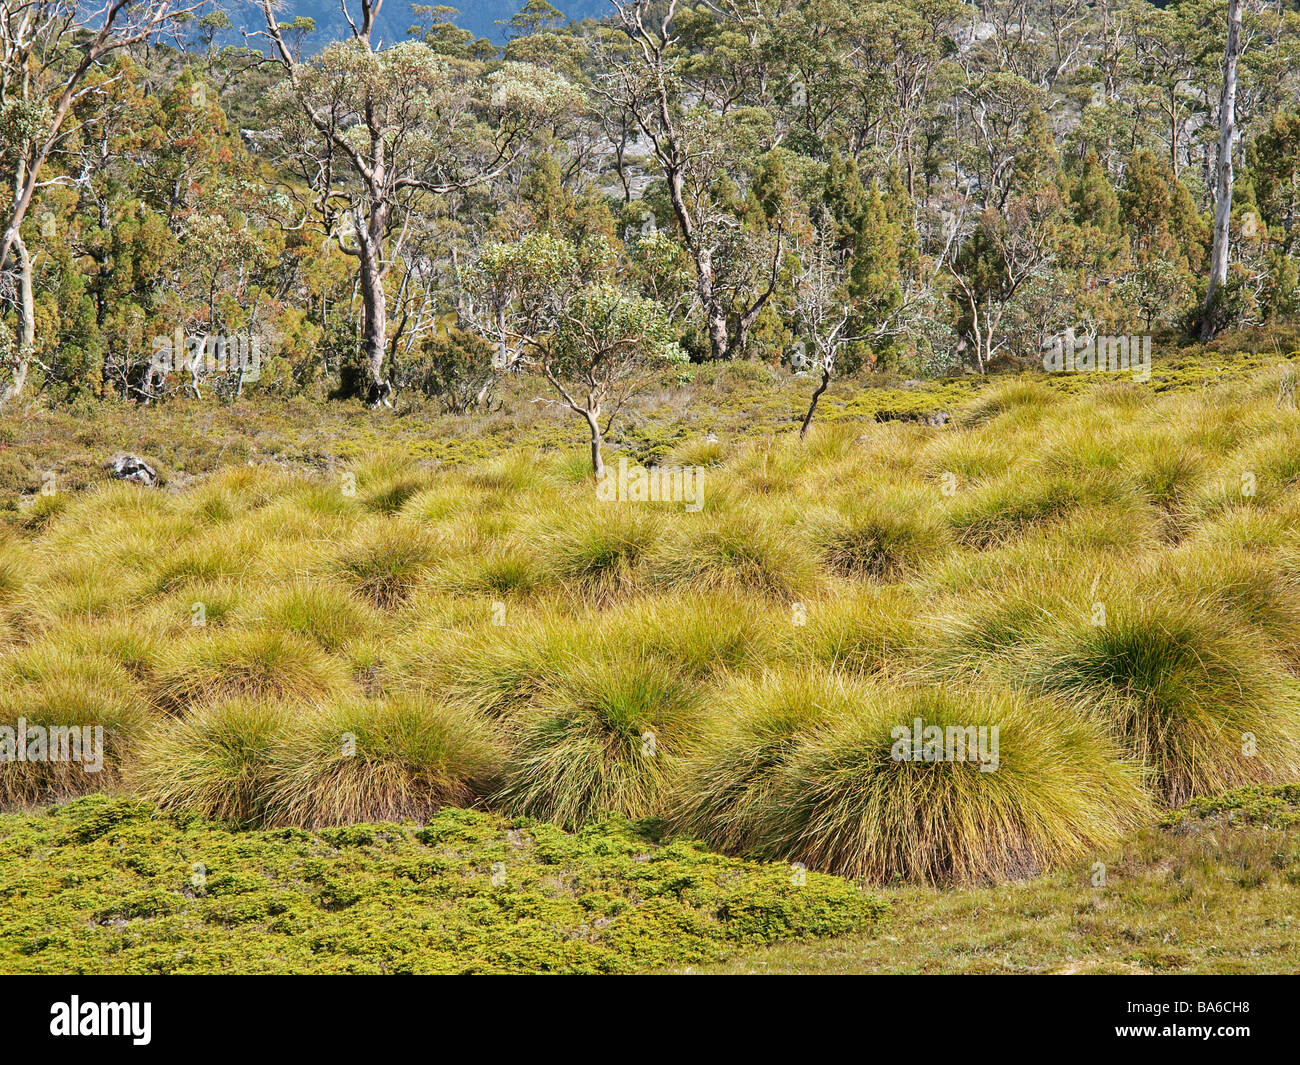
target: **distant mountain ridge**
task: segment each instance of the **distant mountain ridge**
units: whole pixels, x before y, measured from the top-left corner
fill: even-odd
[[[345,37],[350,31],[338,0],[285,0],[277,12],[280,22],[289,22],[298,15],[315,19],[318,28],[306,45],[315,52],[331,41]],[[496,23],[508,20],[524,6],[524,0],[452,0],[450,5],[460,12],[452,21],[478,35],[502,44],[506,38],[506,28]],[[407,30],[418,22],[412,10],[412,0],[384,0],[376,24],[375,41],[388,45],[407,39]],[[257,31],[263,26],[261,8],[253,0],[217,0],[217,5],[224,10],[238,31]],[[555,7],[571,20],[605,16],[614,10],[608,0],[550,0]],[[359,18],[360,0],[349,0],[348,9],[354,19]],[[441,0],[423,0],[430,6],[436,6]]]

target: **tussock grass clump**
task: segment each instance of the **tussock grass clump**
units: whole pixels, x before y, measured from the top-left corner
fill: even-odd
[[[1294,668],[1300,665],[1300,572],[1291,571],[1271,554],[1225,550],[1221,544],[1190,543],[1159,560],[1159,564],[1140,576],[1138,584],[1142,597],[1155,601],[1172,594],[1180,600],[1202,604],[1216,614],[1228,615],[1229,622],[1245,629],[1247,633],[1257,633]]]
[[[479,512],[490,493],[487,489],[467,483],[461,475],[449,474],[429,486],[410,496],[404,504],[401,513],[408,520],[416,524],[441,523],[461,514]]]
[[[945,474],[951,474],[957,485],[961,486],[999,476],[1007,471],[1017,459],[1016,451],[1004,434],[996,434],[987,428],[956,433],[945,433],[936,436],[922,448],[915,457],[915,473],[940,482]],[[939,483],[933,490],[939,491]]]
[[[401,604],[411,592],[428,574],[438,554],[434,540],[423,531],[398,521],[392,521],[364,529],[335,559],[334,566],[337,575],[360,596],[380,609],[391,609]]]
[[[327,479],[317,478],[294,486],[281,500],[267,509],[273,512],[275,517],[283,519],[288,516],[286,512],[297,512],[298,516],[320,521],[336,521],[350,518],[356,514],[358,506],[355,494],[347,494],[342,478]]]
[[[1005,594],[995,589],[973,593],[958,601],[947,601],[922,623],[928,639],[927,675],[940,678],[960,676],[965,673],[1000,672],[1017,668],[1021,659],[1045,633],[1059,623],[1059,614],[1083,608],[1076,604],[1064,604],[1053,595],[1035,587],[1008,587]]]
[[[175,509],[176,514],[189,527],[221,526],[230,522],[250,509],[254,502],[238,490],[238,483],[229,471],[197,487],[193,491],[182,497]]]
[[[1268,510],[1239,505],[1229,507],[1191,527],[1186,539],[1191,544],[1213,547],[1220,554],[1253,553],[1288,547],[1295,543],[1300,525],[1288,511],[1287,500],[1277,508]]]
[[[663,463],[668,466],[718,467],[724,464],[728,456],[728,447],[716,437],[703,436],[690,439],[674,448]]]
[[[5,687],[29,685],[38,688],[63,678],[74,677],[105,691],[117,688],[130,689],[134,680],[122,663],[82,645],[63,628],[46,631],[42,638],[16,649],[0,662],[0,684]]]
[[[1137,769],[1121,760],[1097,727],[1052,704],[1028,701],[1006,691],[919,689],[852,683],[814,672],[742,682],[724,694],[711,731],[684,769],[676,827],[725,849],[791,861],[871,882],[970,883],[1029,877],[1112,843],[1151,814]],[[915,760],[910,734],[918,720],[942,739],[935,752],[966,753],[965,760]],[[966,744],[977,735],[969,730],[998,727],[996,764],[989,731],[979,761]]]
[[[918,623],[919,604],[913,592],[901,587],[866,588],[809,604],[789,632],[788,639],[792,647],[821,665],[855,675],[870,675],[907,660],[922,643],[923,635]]]
[[[1245,445],[1221,462],[1214,476],[1210,477],[1196,494],[1191,505],[1196,514],[1207,515],[1237,506],[1266,507],[1279,503],[1300,481],[1300,423],[1292,412],[1286,424],[1275,428]]]
[[[443,806],[469,806],[493,787],[501,772],[501,752],[498,738],[487,721],[465,708],[414,696],[398,696],[380,700],[349,700],[325,706],[296,719],[275,750],[269,786],[266,793],[267,823],[313,828],[362,822],[415,820],[422,823]]]
[[[860,446],[860,438],[864,428],[854,420],[838,420],[830,419],[815,423],[804,441],[800,444],[794,436],[783,439],[783,444],[799,456],[800,463],[810,469],[850,457]]]
[[[645,560],[662,535],[662,519],[658,512],[626,503],[597,503],[571,510],[539,536],[539,549],[554,577],[573,593],[598,602],[605,601],[636,588]]]
[[[1136,558],[1153,549],[1165,547],[1179,538],[1177,524],[1164,512],[1135,497],[1122,496],[1115,500],[1085,504],[1069,512],[1053,524],[1030,529],[1025,538],[1026,549],[1045,555],[1060,551],[1064,545],[1071,553],[1117,558]]]
[[[237,580],[243,575],[249,559],[240,556],[234,546],[223,540],[208,540],[186,545],[166,554],[154,569],[153,586],[157,592],[168,593],[195,583]]]
[[[671,662],[698,678],[706,678],[718,672],[761,669],[792,654],[786,643],[786,629],[794,625],[793,609],[774,607],[748,596],[724,593],[706,593],[636,598],[604,615],[602,626],[610,646],[638,649]]]
[[[636,818],[657,813],[663,793],[698,725],[697,685],[666,662],[645,655],[591,658],[566,663],[529,706],[509,721],[509,747],[504,781],[492,801],[505,810],[573,826],[613,813]]]
[[[949,522],[960,543],[981,549],[996,546],[1036,528],[1061,519],[1083,505],[1121,501],[1136,504],[1136,500],[1126,499],[1121,477],[1102,471],[1070,473],[1029,469],[1016,472],[957,495],[948,510]]]
[[[277,629],[259,627],[248,629],[226,629],[190,639],[167,649],[161,657],[152,688],[158,704],[170,710],[182,710],[197,704],[240,697],[255,700],[308,700],[335,692],[344,686],[348,678],[343,664],[304,637]]]
[[[230,492],[238,501],[241,509],[254,510],[267,506],[285,493],[294,484],[294,475],[274,464],[251,465],[253,464],[229,466],[216,472],[207,485],[211,489]]]
[[[165,630],[174,635],[199,633],[204,629],[215,630],[224,626],[230,621],[242,604],[244,596],[241,586],[228,582],[199,582],[189,584],[166,595],[155,597],[137,615],[149,624]]]
[[[546,568],[533,545],[522,538],[508,537],[493,541],[489,536],[481,546],[445,559],[437,569],[432,579],[435,586],[440,592],[468,595],[488,595],[502,597],[526,595],[544,586],[548,579]]]
[[[1091,387],[1086,394],[1086,399],[1098,408],[1119,410],[1130,417],[1151,402],[1152,395],[1147,387],[1131,380],[1120,379],[1116,380],[1106,380]]]
[[[653,551],[650,562],[652,580],[668,587],[701,591],[752,592],[780,599],[810,593],[818,583],[817,567],[811,553],[786,529],[755,508],[741,508],[708,515],[696,514],[691,522],[683,518]]]
[[[526,449],[515,449],[503,455],[472,467],[465,475],[468,485],[510,495],[526,494],[554,485],[555,479],[544,456]]]
[[[92,557],[73,557],[54,571],[47,570],[26,584],[19,596],[22,608],[36,616],[48,619],[76,617],[102,617],[112,614],[146,596],[152,591],[146,578],[140,574]]]
[[[506,625],[487,624],[464,635],[445,630],[426,633],[404,662],[402,671],[412,686],[420,690],[435,690],[493,717],[505,714],[527,703],[550,681],[558,665],[587,651],[593,634],[572,623],[572,619],[524,613],[515,616],[507,608]]]
[[[1062,403],[1062,397],[1040,381],[1023,377],[985,389],[975,398],[961,408],[956,419],[959,425],[969,428],[983,425],[1006,413],[1033,420],[1044,414],[1053,406]]]
[[[30,565],[24,558],[24,554],[17,544],[6,541],[0,532],[0,605],[15,599],[24,586]]]
[[[162,646],[162,633],[141,617],[113,617],[108,619],[72,620],[61,622],[40,631],[37,639],[16,656],[14,663],[51,653],[56,656],[65,653],[79,662],[108,662],[123,669],[136,681],[151,676]],[[110,669],[111,684],[120,684],[120,674]]]
[[[400,512],[410,499],[430,486],[431,475],[416,466],[410,457],[401,455],[381,457],[356,467],[351,471],[356,480],[358,500],[364,509],[381,514],[391,515]]]
[[[300,582],[285,588],[272,591],[260,605],[258,611],[270,626],[308,638],[328,652],[338,652],[349,642],[378,627],[378,620],[370,609],[345,589],[329,583]]]
[[[182,718],[160,722],[144,736],[127,778],[135,792],[167,810],[192,812],[213,820],[249,825],[262,821],[267,787],[271,776],[272,753],[287,732],[289,717],[302,713],[263,699],[234,699],[197,708]]]
[[[48,528],[67,512],[69,504],[67,495],[62,493],[39,494],[34,497],[29,505],[22,509],[19,524],[26,530],[34,533]]]
[[[855,711],[858,696],[842,675],[824,669],[803,669],[732,678],[711,701],[711,711],[698,745],[685,760],[666,807],[672,827],[729,853],[748,853],[775,860],[785,858],[783,841],[772,839],[769,822],[776,806],[788,796],[790,761],[801,743],[810,739],[829,717]]]
[[[1175,597],[1127,600],[1109,605],[1103,625],[1065,617],[1026,660],[1027,675],[1037,689],[1063,697],[1079,712],[1104,724],[1131,755],[1153,769],[1156,792],[1172,805],[1234,787],[1291,780],[1300,775],[1300,691],[1258,639],[1244,634],[1225,610],[1213,611]]]
[[[847,453],[852,438],[841,431],[831,430],[825,433],[811,433],[803,447],[792,437],[777,438],[751,444],[742,450],[727,464],[726,473],[743,491],[744,495],[776,496],[799,489],[807,470],[814,468],[818,460],[831,461]]]
[[[127,670],[103,655],[75,653],[48,643],[24,650],[4,664],[0,680],[0,726],[12,731],[0,734],[0,805],[27,805],[56,801],[80,794],[114,787],[120,779],[122,767],[147,718],[144,701]],[[26,731],[25,761],[18,761],[20,720]],[[86,735],[84,728],[101,729],[102,748],[96,753],[94,731]]]
[[[1145,436],[1140,447],[1132,449],[1125,465],[1126,472],[1140,493],[1152,504],[1171,512],[1179,511],[1187,505],[1205,479],[1210,463],[1208,456],[1171,432]]]
[[[947,529],[936,515],[929,501],[917,496],[910,498],[894,493],[886,497],[863,499],[849,510],[822,514],[811,522],[810,535],[822,560],[835,573],[852,580],[896,581],[915,573],[923,563],[944,551],[951,543]]]

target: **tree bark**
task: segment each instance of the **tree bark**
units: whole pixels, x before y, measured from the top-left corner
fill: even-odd
[[[726,359],[731,342],[727,327],[727,312],[719,305],[718,298],[714,292],[714,262],[711,251],[706,248],[695,253],[695,287],[699,295],[699,303],[705,312],[705,321],[708,331],[708,353],[715,359]]]
[[[603,436],[600,428],[598,412],[586,411],[585,416],[588,422],[591,436],[590,441],[590,448],[594,479],[598,482],[604,478],[606,471],[602,456]]]
[[[831,371],[824,366],[820,383],[812,395],[808,409],[801,425],[799,436],[801,441],[805,439],[809,430],[817,406],[822,395],[827,389],[831,376]]]
[[[1235,109],[1242,8],[1242,0],[1228,0],[1228,27],[1220,117],[1219,151],[1216,184],[1215,219],[1210,268],[1202,317],[1201,340],[1211,340],[1216,330],[1215,304],[1218,293],[1226,280],[1229,250],[1230,224],[1234,177],[1233,154],[1237,135]]]
[[[12,379],[0,394],[0,407],[21,394],[24,387],[34,347],[35,316],[31,257],[20,234],[14,234],[10,242],[10,250],[14,253],[18,267],[18,329],[16,357]]]
[[[370,380],[368,402],[376,407],[387,399],[390,388],[383,376],[383,364],[387,351],[387,313],[382,266],[379,261],[379,250],[368,236],[363,236],[360,242],[360,285],[364,311],[363,334],[363,348]]]

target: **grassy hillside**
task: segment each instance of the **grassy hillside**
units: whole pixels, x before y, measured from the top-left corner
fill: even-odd
[[[1157,828],[1166,811],[1226,792],[1300,782],[1300,413],[1279,401],[1276,359],[1229,374],[1202,365],[1168,368],[1149,382],[1035,378],[840,392],[806,444],[787,429],[798,391],[756,367],[728,369],[694,386],[716,401],[635,411],[623,455],[703,471],[701,504],[597,500],[579,452],[546,446],[572,425],[515,408],[470,443],[442,421],[363,422],[339,413],[317,438],[285,419],[259,434],[329,458],[229,466],[204,438],[175,445],[212,461],[158,490],[108,483],[16,501],[0,543],[0,724],[103,726],[103,771],[63,762],[1,762],[0,899],[7,908],[0,969],[56,968],[92,956],[111,968],[201,969],[218,955],[248,969],[626,969],[714,962],[746,945],[871,929],[878,891],[891,903],[891,935],[731,961],[732,966],[916,968],[1270,968],[1283,954],[1277,922],[1294,909],[1295,840],[1289,827]],[[898,759],[896,728],[998,729],[994,761]],[[393,940],[369,952],[329,936],[335,882],[357,921],[400,912]],[[1190,936],[1206,892],[1239,916],[1194,948]],[[226,901],[184,887],[194,861],[240,880]],[[51,422],[31,414],[9,446],[55,457]],[[286,913],[284,944],[222,934],[244,915],[260,931]],[[74,916],[47,935],[23,906],[37,897]],[[540,923],[523,956],[505,941],[523,906]],[[40,815],[17,813],[91,791],[117,796]],[[438,448],[482,447],[486,457],[428,462],[421,441]],[[584,916],[595,893],[613,923],[598,936]],[[1029,923],[1043,930],[1041,954],[1011,946]],[[430,883],[404,892],[401,869],[427,868]],[[509,891],[494,896],[490,869],[505,860]],[[943,426],[898,416],[929,409],[951,415]],[[212,437],[250,435],[211,413]],[[538,434],[535,449],[501,445],[522,429]],[[947,933],[970,915],[984,915],[970,936]],[[1090,881],[1098,861],[1109,869],[1106,889]]]

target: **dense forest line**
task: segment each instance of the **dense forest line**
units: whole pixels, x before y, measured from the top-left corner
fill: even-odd
[[[490,405],[502,373],[538,371],[598,435],[634,388],[701,360],[760,357],[830,376],[874,369],[921,377],[1034,363],[1066,329],[1081,338],[1153,334],[1171,343],[1249,325],[1294,324],[1300,312],[1300,12],[1293,0],[1176,0],[1162,7],[1140,0],[882,0],[611,0],[607,18],[570,23],[544,0],[527,0],[502,47],[457,26],[451,8],[413,6],[409,41],[371,45],[380,0],[348,6],[346,39],[323,43],[311,18],[284,20],[260,2],[262,30],[240,46],[219,45],[232,20],[211,4],[113,2],[95,13],[63,0],[4,0],[0,26],[0,150],[4,212],[0,384],[5,403],[78,403],[264,392],[359,397],[377,406],[424,395],[457,412]],[[1218,252],[1222,281],[1207,295]]]

